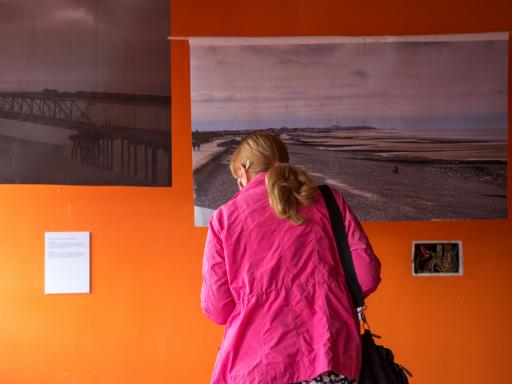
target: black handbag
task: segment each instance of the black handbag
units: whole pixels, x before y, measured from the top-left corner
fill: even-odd
[[[328,209],[331,225],[337,248],[351,297],[360,319],[363,325],[364,332],[361,337],[362,347],[362,364],[358,384],[405,384],[409,383],[408,376],[412,377],[412,374],[404,367],[394,361],[394,356],[391,350],[375,343],[374,338],[381,338],[379,336],[372,334],[364,313],[366,307],[363,295],[355,270],[344,223],[339,207],[329,186],[325,185],[320,185],[319,187]]]

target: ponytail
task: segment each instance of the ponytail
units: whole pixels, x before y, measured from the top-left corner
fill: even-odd
[[[267,173],[265,179],[270,204],[278,217],[289,220],[293,223],[298,225],[304,223],[304,218],[298,213],[300,206],[306,206],[310,204],[315,200],[317,189],[315,184],[306,172],[288,164],[279,164],[270,168]]]
[[[256,132],[245,136],[233,154],[230,161],[230,168],[233,176],[238,179],[240,165],[249,164],[246,168],[252,177],[261,172],[267,172],[265,180],[270,204],[278,217],[286,219],[297,225],[304,223],[304,218],[299,215],[299,208],[310,204],[316,199],[317,188],[308,174],[304,171],[289,164],[289,155],[285,144],[275,135],[264,132]]]

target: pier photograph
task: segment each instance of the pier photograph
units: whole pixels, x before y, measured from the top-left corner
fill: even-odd
[[[106,0],[93,2],[84,0],[47,0],[44,7],[34,7],[31,1],[0,2],[0,82],[0,184],[116,185],[160,187],[171,185],[171,127],[169,27],[169,2],[164,0],[146,2]]]
[[[256,131],[274,132],[287,144],[290,154],[290,163],[306,170],[318,184],[328,184],[340,191],[362,221],[382,221],[507,219],[508,125],[507,101],[508,36],[501,34],[473,35],[422,36],[411,38],[338,41],[319,38],[289,42],[286,38],[243,40],[204,39],[191,47],[192,143],[196,226],[207,225],[210,214],[238,192],[236,181],[231,175],[228,166],[231,153],[245,134]]]

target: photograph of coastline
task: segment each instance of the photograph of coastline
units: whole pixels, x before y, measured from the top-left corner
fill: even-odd
[[[118,185],[159,187],[171,185],[171,131],[169,21],[169,0],[153,0],[148,2],[111,0],[98,1],[76,0],[46,0],[43,6],[35,6],[32,0],[0,1],[0,157],[0,184]]]
[[[505,219],[507,215],[508,117],[508,34],[459,35],[376,38],[331,38],[213,39],[191,40],[192,143],[196,226],[206,225],[213,210],[228,201],[238,190],[228,167],[230,153],[248,132],[263,130],[277,133],[288,146],[292,163],[308,171],[318,184],[327,183],[340,190],[360,219],[364,221],[464,220],[471,219]]]

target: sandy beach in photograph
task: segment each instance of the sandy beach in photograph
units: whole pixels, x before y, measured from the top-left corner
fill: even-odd
[[[428,136],[369,127],[355,127],[346,129],[324,130],[290,130],[279,135],[288,146],[292,163],[308,171],[318,184],[326,183],[340,190],[360,219],[366,221],[479,219],[507,218],[507,141],[502,139]],[[204,166],[195,173],[195,206],[213,209],[228,201],[237,190],[235,182],[228,169],[229,151],[223,147],[217,147],[218,155],[213,157],[208,167]],[[228,133],[211,133],[211,138],[220,143],[228,141]],[[201,158],[201,150],[194,152],[194,158]],[[235,133],[229,133],[229,140],[233,140]],[[202,138],[207,137],[207,133],[202,133]],[[244,133],[239,132],[238,140]]]

